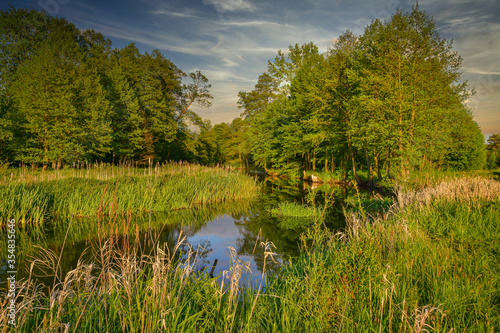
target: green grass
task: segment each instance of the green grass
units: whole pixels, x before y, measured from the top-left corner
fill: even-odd
[[[348,216],[349,227],[344,234],[332,235],[318,229],[309,231],[305,238],[304,252],[278,275],[275,284],[280,292],[279,296],[288,298],[293,305],[285,309],[281,308],[269,313],[272,322],[283,322],[287,319],[286,312],[295,309],[308,309],[309,313],[295,310],[298,331],[344,331],[421,332],[425,329],[446,332],[455,331],[490,332],[500,330],[500,251],[500,187],[498,183],[480,178],[450,180],[441,184],[436,189],[415,193],[400,194],[400,209],[395,204],[388,217],[366,220],[358,212]],[[284,330],[291,328],[283,325],[278,328]]]
[[[31,280],[20,283],[16,332],[49,331],[66,331],[128,332],[279,332],[495,332],[500,329],[500,184],[495,181],[476,177],[471,178],[447,179],[417,191],[399,188],[395,202],[385,213],[375,218],[359,210],[346,212],[348,227],[343,233],[325,230],[321,224],[315,224],[303,234],[301,255],[292,259],[273,277],[268,277],[263,288],[243,288],[237,283],[246,266],[233,254],[232,266],[225,273],[222,285],[202,272],[197,273],[191,269],[196,253],[191,252],[184,263],[175,262],[175,255],[158,250],[151,256],[139,256],[133,246],[121,249],[112,238],[105,243],[91,265],[83,263],[75,270],[62,278],[49,295],[43,295]],[[268,243],[256,249],[263,252],[269,262],[273,254]],[[2,297],[0,311],[6,314],[6,298]],[[2,315],[0,326],[4,332],[9,330]],[[287,207],[292,212],[302,212],[303,208]]]
[[[278,203],[277,207],[270,209],[271,215],[279,219],[279,227],[283,229],[291,229],[306,228],[318,221],[323,220],[323,212],[317,207],[313,207],[305,205],[302,205],[292,202],[283,201]]]
[[[0,218],[2,222],[12,218],[22,223],[38,224],[54,217],[87,217],[99,215],[111,215],[128,213],[161,212],[189,208],[200,205],[253,197],[257,194],[259,188],[255,180],[238,172],[215,168],[168,165],[164,169],[150,170],[139,170],[114,167],[88,171],[69,170],[58,175],[56,171],[43,175],[35,173],[14,179],[0,186]]]

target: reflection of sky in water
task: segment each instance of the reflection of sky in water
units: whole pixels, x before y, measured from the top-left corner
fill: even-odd
[[[195,250],[198,246],[204,247],[209,243],[205,250],[209,250],[207,257],[204,258],[209,273],[216,258],[218,261],[216,268],[214,272],[214,276],[218,276],[224,270],[228,270],[231,257],[229,247],[231,246],[237,250],[236,240],[241,237],[240,230],[237,226],[233,217],[226,215],[222,215],[208,222],[195,233],[195,235],[186,237]],[[237,255],[240,259],[250,263],[251,275],[254,284],[259,283],[262,275],[251,256],[245,255]],[[262,247],[258,246],[256,251],[263,251]],[[246,275],[245,278],[248,283],[250,276]]]
[[[287,261],[289,257],[298,255],[299,235],[305,228],[290,229],[280,227],[280,220],[270,215],[268,211],[282,201],[303,202],[306,194],[310,198],[309,192],[300,184],[289,184],[278,178],[279,184],[269,183],[258,197],[253,199],[222,203],[190,209],[169,212],[165,214],[159,213],[147,216],[134,216],[132,220],[132,229],[139,228],[140,250],[147,254],[155,248],[154,241],[160,239],[160,246],[167,246],[171,251],[179,239],[179,232],[183,230],[182,236],[187,236],[187,240],[194,250],[199,246],[207,248],[199,253],[201,257],[194,269],[205,269],[208,275],[216,258],[218,262],[214,271],[215,277],[230,269],[230,246],[237,251],[239,259],[250,263],[251,274],[247,274],[246,283],[252,280],[255,287],[260,283],[264,261],[264,248],[260,245],[262,241],[272,241],[277,248],[271,250],[279,255],[277,261]],[[26,278],[30,264],[29,257],[38,255],[32,244],[37,244],[58,254],[62,253],[60,268],[63,274],[75,268],[85,250],[97,241],[97,220],[90,218],[83,223],[73,223],[68,234],[68,220],[55,220],[50,225],[55,228],[43,233],[45,238],[41,244],[37,234],[23,236],[18,244],[18,279]],[[0,250],[0,284],[5,281],[7,269],[5,259]],[[266,271],[270,274],[279,270],[280,263],[272,263],[271,258],[266,258]],[[342,188],[335,188],[336,197],[335,202],[341,204],[346,193]],[[52,286],[54,277],[44,277],[39,280]],[[93,247],[82,260],[93,260]],[[125,239],[135,244],[135,232]],[[319,204],[323,196],[322,192],[317,191],[316,194]],[[6,248],[6,245],[0,237],[0,248]],[[338,222],[343,226],[343,216]],[[123,241],[123,235],[118,236]],[[262,238],[257,240],[258,234]]]

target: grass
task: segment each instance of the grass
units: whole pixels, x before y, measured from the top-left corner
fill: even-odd
[[[240,173],[224,169],[186,165],[168,164],[151,169],[142,169],[110,167],[84,170],[69,170],[46,172],[20,173],[17,178],[13,178],[0,186],[0,218],[3,224],[10,218],[23,223],[38,224],[56,217],[87,217],[96,215],[155,212],[161,212],[189,208],[200,205],[246,198],[255,196],[259,188],[255,180]]]
[[[310,311],[309,315],[297,310],[295,315],[299,316],[298,331],[342,331],[421,332],[428,329],[443,332],[457,331],[488,332],[497,331],[500,327],[500,283],[498,263],[500,259],[500,188],[497,182],[480,178],[446,180],[436,188],[418,192],[399,193],[397,203],[392,207],[389,216],[374,218],[364,217],[358,212],[348,213],[348,228],[345,233],[330,234],[318,229],[311,229],[304,239],[306,245],[302,254],[277,277],[276,285],[284,289],[283,294]],[[284,317],[282,311],[276,311],[274,322],[283,321]]]
[[[268,277],[261,288],[244,288],[237,283],[247,266],[233,254],[232,266],[223,274],[223,284],[194,268],[196,252],[188,248],[182,256],[174,255],[182,248],[183,240],[179,240],[177,250],[169,253],[166,248],[157,247],[151,255],[141,255],[134,246],[124,247],[112,237],[99,240],[97,256],[56,281],[48,294],[43,294],[38,286],[29,279],[19,284],[16,332],[51,331],[137,332],[141,331],[190,332],[422,332],[494,332],[500,330],[500,186],[496,181],[479,177],[446,179],[418,190],[398,188],[395,202],[386,212],[375,217],[365,212],[360,198],[357,211],[346,211],[347,225],[345,232],[331,232],[317,222],[303,234],[301,255],[292,259],[273,277]],[[1,299],[1,331],[6,332],[7,297]],[[271,261],[273,254],[268,242],[255,246]],[[56,266],[58,254],[48,252],[41,264]],[[297,212],[303,209],[289,206],[285,210]]]
[[[273,208],[269,210],[270,214],[275,217],[279,219],[279,227],[283,229],[304,229],[312,225],[315,221],[322,220],[322,211],[318,208],[305,205],[301,205],[294,202],[289,202],[283,201],[278,203],[277,207]]]

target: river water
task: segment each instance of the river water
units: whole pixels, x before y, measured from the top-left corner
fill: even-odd
[[[173,251],[180,239],[185,239],[179,247],[178,256],[185,257],[188,249],[198,250],[198,260],[195,267],[198,271],[213,271],[213,276],[218,276],[229,269],[235,253],[240,260],[248,263],[250,269],[243,279],[247,283],[259,284],[263,275],[264,249],[261,244],[268,242],[268,249],[274,253],[274,261],[269,258],[266,262],[266,274],[278,270],[281,264],[290,258],[298,255],[300,243],[300,235],[311,225],[296,223],[292,227],[279,217],[274,216],[269,212],[281,202],[293,202],[310,206],[322,207],[327,203],[325,218],[321,225],[330,229],[342,229],[344,225],[342,206],[346,198],[354,193],[353,189],[324,185],[316,187],[306,183],[277,179],[261,178],[262,190],[260,194],[251,200],[244,200],[164,213],[157,213],[139,217],[127,216],[86,219],[73,219],[50,221],[41,228],[18,234],[18,280],[26,278],[31,264],[34,259],[43,257],[43,251],[39,247],[52,251],[59,262],[58,266],[62,275],[76,267],[79,260],[94,261],[97,250],[108,238],[110,232],[115,235],[115,243],[134,244],[144,253],[150,253],[157,245]],[[54,278],[39,268],[33,272],[39,275],[37,279],[47,285],[52,285]],[[0,282],[5,282],[7,269],[6,262],[0,264]]]

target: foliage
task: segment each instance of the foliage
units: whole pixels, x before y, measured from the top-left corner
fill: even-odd
[[[487,165],[490,170],[496,166],[500,165],[500,134],[493,134],[488,138],[487,151],[488,149],[487,160]]]
[[[270,209],[271,215],[278,218],[279,222],[279,227],[285,229],[304,229],[311,226],[313,223],[322,221],[323,219],[322,213],[320,209],[316,207],[310,207],[306,205],[300,205],[296,203],[283,201],[278,203],[277,207]]]
[[[0,64],[0,158],[15,162],[23,162],[57,168],[79,161],[103,161],[115,163],[131,160],[144,162],[165,161],[174,156],[179,159],[188,156],[191,161],[204,160],[196,148],[197,142],[196,133],[190,126],[201,127],[205,125],[202,119],[189,108],[194,105],[208,108],[211,104],[208,79],[199,71],[188,74],[183,72],[157,50],[142,55],[133,43],[119,49],[111,49],[111,41],[93,30],[80,31],[71,23],[61,18],[55,18],[42,11],[11,8],[0,13],[0,47],[3,55]]]
[[[483,168],[485,159],[484,146],[481,132],[464,103],[474,93],[461,78],[462,59],[452,48],[452,43],[439,36],[434,20],[416,5],[410,12],[398,11],[385,22],[377,19],[367,26],[363,35],[357,36],[348,31],[341,35],[332,49],[322,55],[313,43],[290,46],[287,53],[279,51],[275,59],[269,62],[267,72],[260,76],[254,90],[248,93],[239,92],[240,106],[246,108],[252,157],[257,166],[288,172],[294,170],[334,172],[337,168],[343,171],[344,177],[351,177],[360,183],[359,170],[366,169],[368,182],[396,176],[407,178],[411,172],[428,168],[466,170]]]

